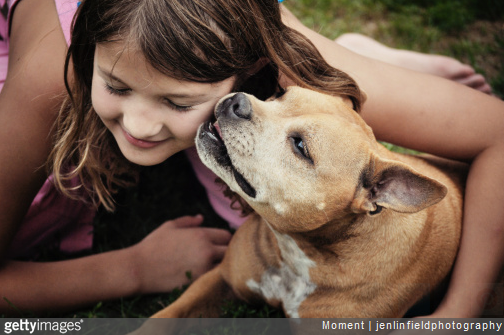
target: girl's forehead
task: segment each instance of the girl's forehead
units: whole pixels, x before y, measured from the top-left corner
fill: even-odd
[[[119,40],[115,41],[96,43],[95,53],[95,57],[99,57],[100,61],[108,61],[116,63],[120,60],[125,60],[129,62],[139,62],[146,63],[146,60],[143,54],[138,47],[130,43]]]
[[[171,77],[176,77],[169,74],[159,72],[149,63],[140,49],[134,45],[120,41],[112,41],[114,42],[97,43],[95,51],[95,63],[99,69],[116,77],[131,77],[133,74],[137,79],[143,77],[151,79],[156,78],[161,79]]]
[[[213,83],[207,83],[181,79],[178,76],[162,73],[155,69],[146,59],[142,52],[136,46],[132,46],[120,41],[114,41],[112,42],[100,43],[96,45],[95,56],[95,65],[100,73],[108,76],[113,79],[129,83],[133,86],[137,84],[141,86],[156,84],[166,87],[172,87],[175,85],[184,91],[204,91],[209,93],[217,91],[225,94],[231,92],[236,81],[236,76],[231,77],[219,82]]]

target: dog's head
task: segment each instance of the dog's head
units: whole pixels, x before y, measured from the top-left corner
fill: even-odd
[[[230,94],[222,99],[215,108],[216,124],[208,122],[200,126],[196,140],[197,150],[203,162],[249,203],[252,208],[279,231],[286,232],[314,230],[330,220],[336,219],[352,213],[374,215],[384,208],[402,212],[416,212],[439,201],[446,193],[445,187],[435,181],[421,175],[402,163],[382,159],[376,154],[378,145],[371,130],[351,107],[350,102],[340,98],[297,87],[290,87],[283,93],[264,102],[244,93]]]

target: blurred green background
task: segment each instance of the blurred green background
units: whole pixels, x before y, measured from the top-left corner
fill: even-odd
[[[392,47],[450,56],[473,66],[477,71],[485,76],[493,88],[495,94],[504,97],[504,1],[500,0],[286,0],[286,6],[309,27],[332,39],[334,39],[344,33],[355,32],[369,36],[380,42]]]
[[[486,77],[497,95],[504,96],[504,0],[317,0],[287,0],[283,3],[309,27],[332,39],[346,32],[357,32],[370,36],[387,45],[393,47],[451,56],[471,65]],[[109,214],[101,210],[95,220],[95,244],[93,252],[100,252],[125,247],[137,242],[164,221],[184,215],[202,213],[205,217],[205,226],[228,227],[210,208],[203,189],[196,181],[184,154],[178,154],[159,166],[143,169],[140,185],[132,189],[122,191],[117,198],[119,206],[115,214]],[[102,302],[81,310],[50,316],[77,317],[147,317],[168,304],[180,294],[181,290],[176,290],[170,294],[149,295],[122,299],[118,301]],[[241,304],[227,306],[223,312],[225,316],[252,317],[282,316],[281,314],[265,306],[254,308]],[[48,252],[44,259],[51,260],[65,258]],[[24,316],[40,317],[45,315],[30,315],[25,312]]]

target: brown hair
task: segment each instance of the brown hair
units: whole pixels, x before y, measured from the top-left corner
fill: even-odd
[[[282,73],[298,85],[334,95],[349,96],[358,112],[361,102],[361,94],[355,81],[346,74],[328,65],[313,45],[302,35],[282,24],[278,0],[83,0],[74,19],[71,44],[68,51],[65,69],[65,81],[69,95],[60,112],[57,124],[56,142],[50,158],[56,183],[63,192],[70,194],[71,189],[66,184],[69,179],[79,176],[86,190],[91,192],[96,204],[102,203],[107,210],[114,210],[112,195],[116,189],[130,184],[134,179],[124,177],[134,175],[134,166],[122,156],[113,138],[94,111],[91,102],[91,87],[94,55],[96,44],[119,40],[138,48],[153,67],[162,73],[181,80],[213,83],[235,76],[247,79],[240,82],[236,90],[245,91],[263,99],[272,95],[278,87],[278,74]],[[271,61],[260,71],[251,77],[246,74],[260,58],[266,58]],[[70,72],[74,73],[72,81],[68,80]]]

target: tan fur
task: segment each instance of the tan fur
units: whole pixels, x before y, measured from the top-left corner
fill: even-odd
[[[221,264],[191,285],[181,298],[153,317],[182,317],[217,316],[223,299],[236,298],[251,302],[264,300],[271,305],[283,308],[288,317],[401,317],[413,304],[439,284],[450,272],[458,247],[461,230],[463,187],[467,167],[463,164],[432,157],[413,157],[390,152],[376,141],[371,130],[357,113],[342,99],[291,86],[282,97],[264,102],[242,94],[226,96],[215,109],[221,136],[234,169],[239,172],[254,190],[253,196],[247,193],[236,179],[231,169],[216,158],[215,139],[202,125],[197,138],[198,151],[204,163],[245,199],[256,212],[236,233]],[[303,157],[296,149],[294,138],[302,138],[308,149],[309,159]],[[382,211],[372,215],[381,205]]]

